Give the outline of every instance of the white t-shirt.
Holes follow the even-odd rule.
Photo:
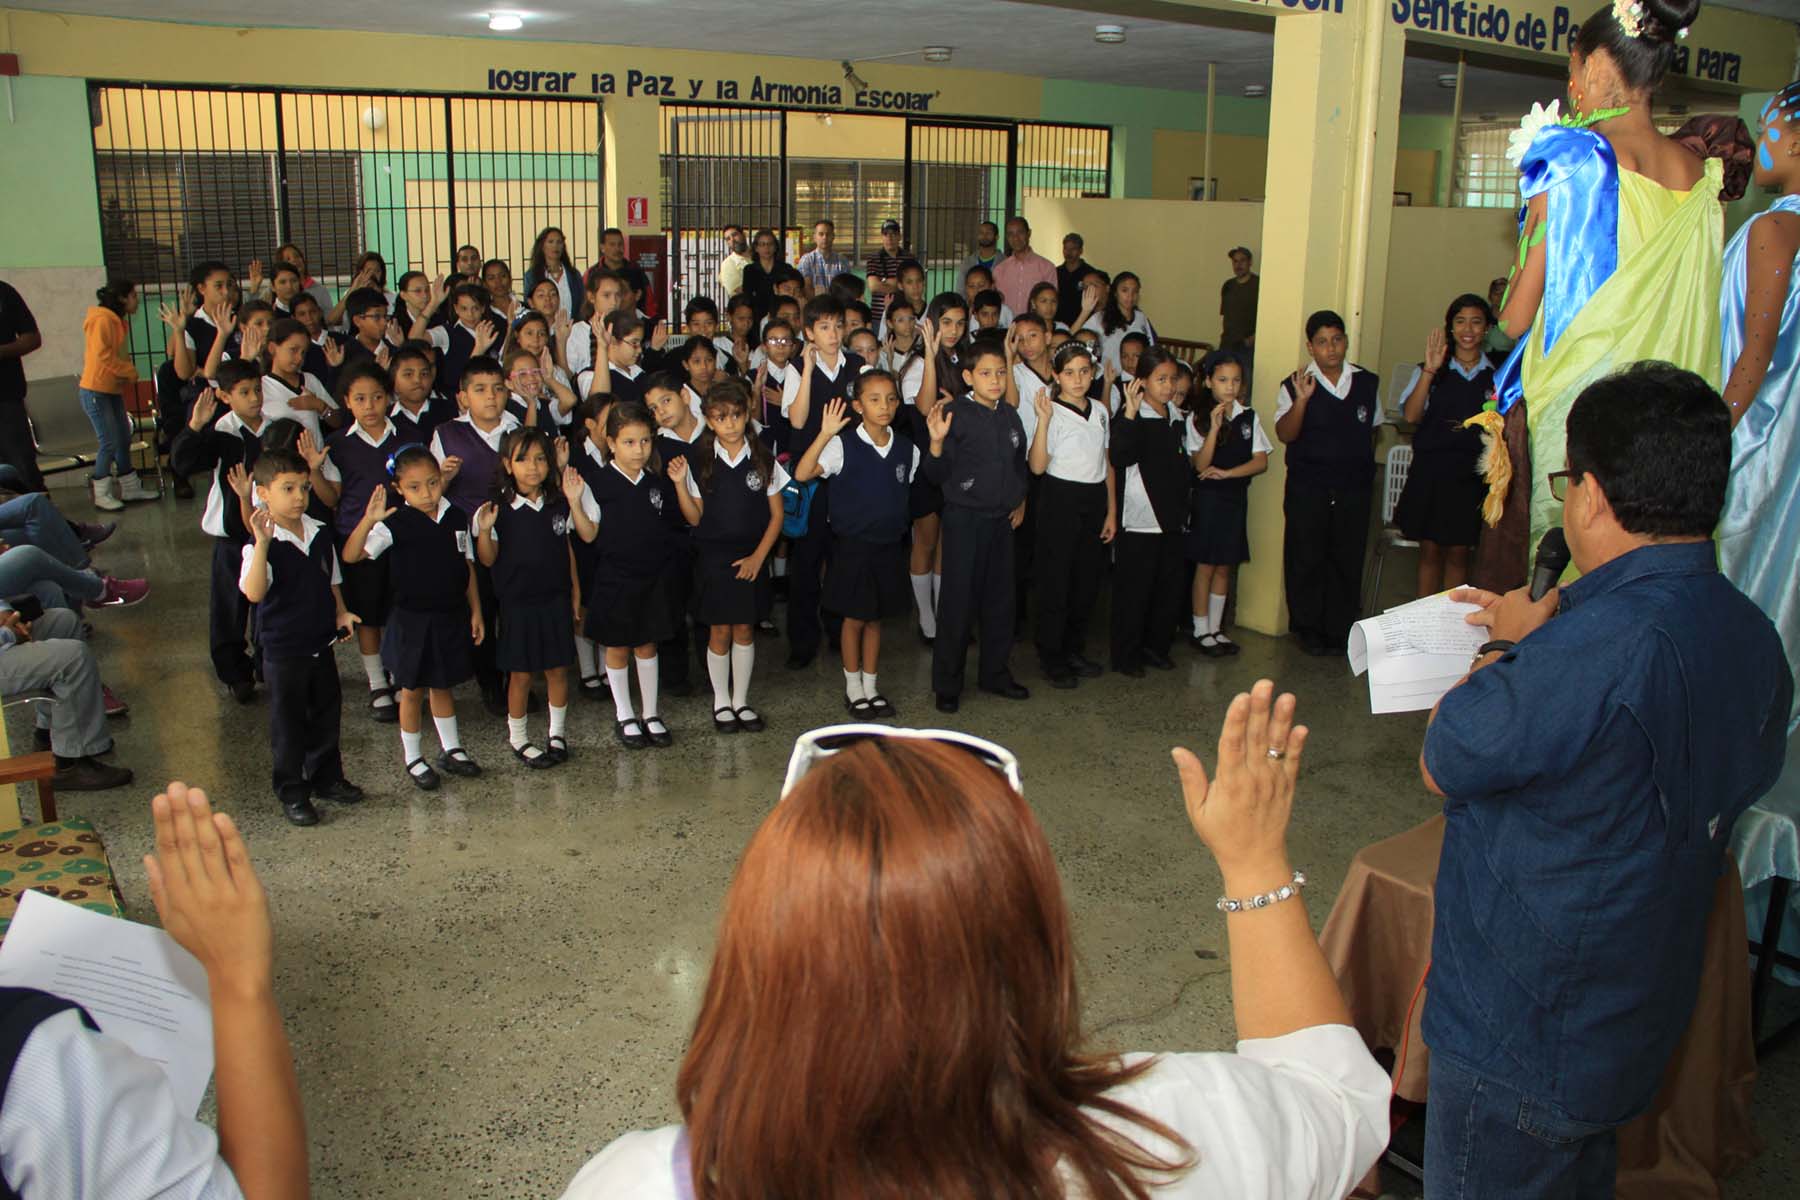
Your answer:
[[[1049,428],[1046,433],[1049,461],[1045,474],[1049,477],[1073,483],[1093,484],[1105,482],[1107,471],[1107,448],[1109,440],[1109,418],[1104,405],[1090,400],[1085,415],[1061,400],[1052,400]],[[1032,436],[1034,443],[1037,435],[1034,430]]]
[[[336,409],[338,405],[319,380],[311,374],[302,372],[302,389],[297,391],[273,375],[265,373],[262,378],[264,420],[290,419],[296,421],[312,435],[315,445],[322,448],[324,444],[320,413],[293,408],[291,402],[304,392],[322,401],[327,412]]]
[[[1013,366],[1014,380],[1018,398],[1018,413],[1024,428],[1027,446],[1034,440],[1037,426],[1037,418],[1034,401],[1038,391],[1048,389],[1053,397],[1058,393],[1054,376],[1048,380],[1041,378],[1032,367],[1022,361]]]
[[[1161,1200],[1341,1200],[1379,1156],[1389,1137],[1390,1080],[1369,1054],[1354,1028],[1324,1024],[1276,1038],[1239,1041],[1236,1053],[1164,1054],[1149,1071],[1109,1093],[1109,1098],[1170,1128],[1187,1142],[1196,1165],[1154,1193]],[[562,1200],[679,1200],[671,1165],[680,1127],[626,1133],[605,1148],[576,1173]],[[1162,1158],[1178,1158],[1178,1149],[1134,1124],[1098,1111],[1090,1115]],[[1130,1065],[1150,1056],[1130,1053],[1124,1060]]]
[[[1124,337],[1131,333],[1142,333],[1151,345],[1157,344],[1153,326],[1142,308],[1134,310],[1132,319],[1124,326],[1111,333],[1105,332],[1102,313],[1095,313],[1083,327],[1100,335],[1101,367],[1109,364],[1119,371],[1119,349]]]

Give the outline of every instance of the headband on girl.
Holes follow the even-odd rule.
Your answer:
[[[397,460],[409,450],[422,450],[426,449],[421,443],[408,442],[397,446],[387,459],[385,465],[388,476],[392,479],[397,477],[396,466]]]

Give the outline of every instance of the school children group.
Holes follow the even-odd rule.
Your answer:
[[[549,769],[569,759],[571,693],[614,704],[613,737],[632,752],[672,745],[661,695],[690,693],[690,631],[701,641],[715,733],[763,730],[748,690],[777,589],[786,586],[789,668],[809,666],[827,634],[840,652],[847,712],[856,720],[898,716],[878,677],[884,622],[912,617],[931,652],[936,710],[958,711],[970,641],[977,642],[979,689],[1018,701],[1030,694],[1011,672],[1010,651],[1028,616],[1042,674],[1058,689],[1104,673],[1088,641],[1101,581],[1112,568],[1110,666],[1128,677],[1175,667],[1170,651],[1189,598],[1192,645],[1210,657],[1238,652],[1223,623],[1232,570],[1248,559],[1247,490],[1272,450],[1233,354],[1213,354],[1197,372],[1156,343],[1131,273],[1086,279],[1074,333],[1055,319],[1056,287],[1042,284],[1003,327],[985,279],[925,301],[923,268],[906,259],[877,319],[850,275],[811,298],[793,267],[764,272],[767,292],[732,296],[723,324],[712,300],[689,301],[681,340],[641,311],[641,279],[601,264],[578,277],[549,229],[536,246],[526,303],[512,296],[510,268],[466,246],[457,259],[481,281],[407,273],[389,294],[379,256],[366,255],[353,286],[327,314],[291,246],[266,281],[270,298],[237,301],[229,267],[205,262],[193,272],[187,313],[164,311],[185,414],[170,451],[177,477],[210,474],[201,527],[215,538],[210,623],[214,671],[241,703],[269,692],[274,788],[290,821],[316,823],[314,800],[359,801],[341,763],[335,643],[354,639],[368,680],[370,717],[400,726],[402,772],[421,790],[483,770],[461,742],[452,689],[474,677],[524,768]],[[1365,513],[1373,470],[1370,434],[1381,418],[1374,377],[1342,361],[1343,320],[1321,312],[1307,326],[1314,363],[1284,383],[1275,423],[1289,450],[1287,571],[1294,624],[1312,650],[1340,650],[1355,612]],[[533,677],[544,677],[548,726],[535,738],[528,725]],[[424,750],[427,707],[440,752]]]

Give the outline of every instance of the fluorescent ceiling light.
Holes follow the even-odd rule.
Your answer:
[[[513,12],[493,12],[488,14],[488,26],[491,31],[500,32],[510,32],[520,30],[523,25],[523,19],[520,14]]]
[[[1118,44],[1126,41],[1126,31],[1124,25],[1102,24],[1095,27],[1094,37],[1096,42],[1107,44]]]

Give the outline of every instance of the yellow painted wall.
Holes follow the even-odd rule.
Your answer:
[[[1364,361],[1365,366],[1388,378],[1397,362],[1420,362],[1429,330],[1441,324],[1445,307],[1461,292],[1485,295],[1490,279],[1506,274],[1516,252],[1516,223],[1507,210],[1426,207],[1394,209],[1384,326],[1378,361]]]
[[[1268,144],[1266,138],[1214,133],[1212,175],[1219,180],[1218,197],[1225,201],[1257,200],[1263,196]],[[1158,199],[1188,199],[1189,179],[1202,176],[1205,164],[1205,135],[1203,131],[1157,129],[1154,134],[1153,148],[1152,195]]]
[[[1400,148],[1396,152],[1396,162],[1393,189],[1396,193],[1411,193],[1413,206],[1430,206],[1436,203],[1436,184],[1441,156],[1437,151]]]

